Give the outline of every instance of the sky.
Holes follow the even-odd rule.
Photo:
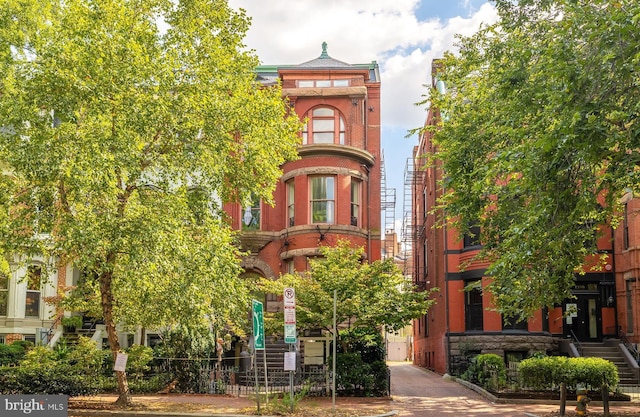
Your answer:
[[[455,52],[455,34],[470,35],[482,25],[497,21],[497,13],[492,4],[484,0],[273,0],[266,1],[249,0],[228,0],[233,9],[244,9],[252,21],[244,45],[256,51],[262,65],[299,64],[321,56],[323,42],[327,42],[327,52],[332,58],[352,64],[363,64],[375,61],[380,65],[381,81],[381,131],[387,188],[395,188],[395,228],[399,233],[406,206],[410,209],[410,200],[405,206],[405,166],[418,139],[416,135],[408,136],[410,129],[421,127],[425,120],[427,108],[415,104],[423,100],[430,82],[431,60],[442,56],[445,51]]]

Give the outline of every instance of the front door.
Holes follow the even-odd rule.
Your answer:
[[[577,294],[577,298],[566,303],[565,310],[568,314],[565,317],[565,323],[568,330],[571,330],[577,339],[582,342],[601,341],[602,337],[601,328],[601,319],[602,321],[600,301],[598,294]]]

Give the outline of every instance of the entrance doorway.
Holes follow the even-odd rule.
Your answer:
[[[565,318],[565,334],[572,332],[580,342],[593,342],[602,340],[601,324],[602,320],[600,300],[599,294],[576,294],[576,299],[570,301],[565,304],[564,309],[567,314]]]

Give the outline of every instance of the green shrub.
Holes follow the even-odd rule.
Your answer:
[[[521,362],[519,366],[519,373],[521,380],[524,385],[537,390],[553,389],[565,381],[568,388],[574,389],[579,385],[585,385],[597,389],[604,383],[614,389],[618,384],[619,380],[617,368],[612,362],[601,358],[590,358],[580,357],[576,358],[556,357],[547,357],[545,358],[530,358]]]
[[[537,358],[537,357],[526,359],[520,362],[518,369],[520,378],[523,385],[538,390],[544,390],[553,389],[561,384],[560,383],[566,380],[567,371],[569,364],[568,358],[559,356]]]
[[[617,367],[611,362],[601,358],[581,357],[579,358],[569,358],[569,372],[567,376],[567,385],[575,388],[578,384],[583,384],[595,389],[599,389],[604,383],[613,388],[617,387],[619,380]]]
[[[478,384],[484,388],[489,389],[498,390],[506,386],[506,367],[503,358],[495,354],[480,354],[473,359],[471,365],[463,375],[462,378]]]
[[[142,345],[135,344],[125,350],[128,356],[127,367],[128,374],[135,378],[142,378],[144,374],[150,370],[150,364],[153,359],[153,349]]]
[[[158,360],[162,373],[168,374],[171,381],[176,381],[176,391],[187,393],[207,393],[209,389],[209,371],[217,356],[216,349],[216,341],[210,331],[199,331],[178,326],[163,333],[161,342],[156,346],[154,355]]]
[[[0,344],[0,366],[5,366],[16,365],[19,361],[23,359],[27,351],[33,347],[33,345],[31,342],[21,341],[16,341],[9,345],[4,344]]]
[[[359,327],[341,331],[337,347],[336,368],[336,389],[343,395],[376,396],[387,395],[389,391],[388,382],[388,368],[385,361],[385,352],[384,341],[380,332],[373,328]]]
[[[42,394],[46,395],[61,394],[73,396],[93,394],[97,392],[99,385],[98,379],[104,355],[90,339],[80,338],[77,346],[72,347],[64,345],[57,349],[52,349],[42,346],[36,347],[28,352],[17,367],[7,368],[0,387],[0,391],[5,394]]]

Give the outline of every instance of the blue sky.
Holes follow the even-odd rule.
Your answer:
[[[231,8],[243,8],[252,19],[252,24],[245,40],[247,47],[255,50],[262,64],[298,64],[320,56],[322,42],[327,42],[329,55],[336,59],[353,64],[368,63],[375,60],[381,67],[382,144],[385,161],[387,188],[396,188],[396,230],[400,230],[403,215],[404,173],[407,159],[411,157],[413,147],[417,142],[417,137],[406,138],[409,130],[421,126],[425,119],[427,109],[415,105],[427,91],[424,85],[429,83],[431,62],[448,50],[455,51],[455,34],[472,34],[481,24],[495,22],[497,15],[492,3],[481,0],[284,0],[228,0]]]

